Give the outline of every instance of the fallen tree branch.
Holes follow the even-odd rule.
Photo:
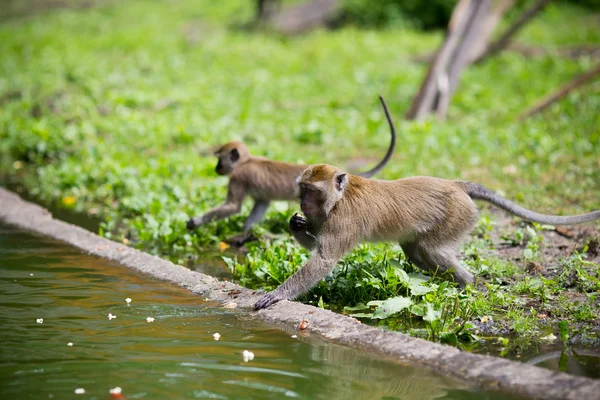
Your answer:
[[[581,57],[600,58],[600,46],[589,44],[571,46],[557,47],[548,49],[541,46],[534,46],[521,43],[515,42],[510,44],[504,51],[518,53],[525,57],[531,58],[551,56],[560,57],[571,59],[577,59]],[[437,53],[434,52],[428,52],[415,55],[411,59],[412,62],[419,63],[428,63],[432,61]]]
[[[573,90],[596,77],[596,76],[600,75],[600,64],[598,64],[590,70],[578,76],[555,92],[540,101],[519,117],[520,121],[542,111],[558,100],[564,97]]]

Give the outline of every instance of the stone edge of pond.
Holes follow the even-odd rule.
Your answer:
[[[283,301],[257,313],[249,310],[262,295],[229,282],[222,282],[210,276],[200,273],[96,235],[84,229],[53,218],[49,211],[35,204],[22,200],[18,195],[0,187],[0,220],[23,229],[65,242],[86,252],[115,262],[153,277],[174,283],[206,298],[223,303],[236,302],[239,308],[269,322],[295,326],[305,318],[310,322],[306,331],[334,342],[365,350],[390,360],[413,366],[418,366],[477,385],[485,389],[496,389],[509,393],[543,399],[596,399],[600,390],[600,380],[574,376],[496,357],[463,352],[453,347],[442,345],[411,337],[400,333],[388,332],[362,324],[353,318],[311,306],[289,301]]]

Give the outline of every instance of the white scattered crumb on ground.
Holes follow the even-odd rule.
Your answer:
[[[146,319],[148,323],[154,322],[155,319],[152,317],[147,317]]]
[[[72,347],[73,345],[73,343],[72,342],[68,342],[67,345],[67,346]]]
[[[244,350],[243,353],[242,352],[244,362],[247,362],[254,359],[254,353],[247,350]]]
[[[122,393],[122,389],[120,387],[117,387],[110,389],[109,392],[111,395],[120,395]]]
[[[108,315],[108,319],[111,320],[114,318],[117,318],[117,316],[112,314],[113,313],[109,313]]]
[[[77,394],[85,394],[85,389],[83,388],[78,388],[76,389],[75,389],[74,393]]]
[[[125,301],[127,304],[128,305],[131,303],[132,299],[130,298],[126,298]]]
[[[218,340],[220,339],[221,335],[218,333],[217,333],[213,334],[214,341],[215,340],[219,341]]]
[[[44,321],[43,318],[38,318],[37,320],[36,318],[36,323],[41,324],[43,324]]]

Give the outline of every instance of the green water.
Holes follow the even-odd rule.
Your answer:
[[[292,334],[268,327],[234,310],[223,309],[181,289],[137,274],[97,258],[85,255],[63,244],[0,226],[0,399],[110,399],[109,389],[118,386],[123,390],[122,398],[166,399],[195,398],[218,399],[279,399],[283,398],[328,399],[506,399],[504,394],[468,390],[464,385],[435,374],[378,360],[356,350],[326,343],[311,337],[291,338]],[[253,360],[244,363],[242,354],[245,349],[256,354]],[[212,337],[217,331],[222,336],[218,342]],[[85,394],[74,394],[77,388],[85,389]],[[146,322],[147,317],[155,318],[154,322]],[[126,297],[133,299],[128,307]],[[109,313],[117,316],[113,319],[108,318]],[[35,321],[43,317],[42,325]]]

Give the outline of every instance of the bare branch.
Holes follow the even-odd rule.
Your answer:
[[[542,111],[555,102],[559,100],[578,87],[600,75],[600,64],[598,64],[590,70],[576,77],[570,82],[552,94],[544,98],[519,117],[520,121]]]

